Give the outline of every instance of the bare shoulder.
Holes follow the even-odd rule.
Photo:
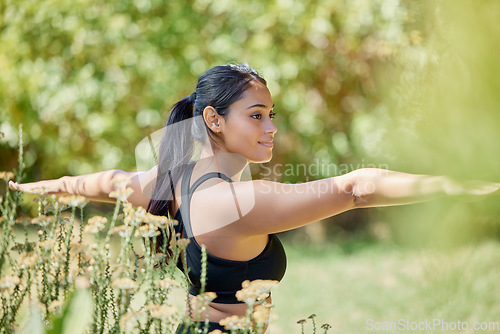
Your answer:
[[[129,173],[129,175],[131,182],[130,186],[134,191],[128,199],[130,203],[136,207],[141,206],[145,208],[148,206],[149,202],[152,197],[153,192],[156,182],[158,171],[157,165],[147,171],[143,172],[135,172]]]

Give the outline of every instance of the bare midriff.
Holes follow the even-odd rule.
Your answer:
[[[239,316],[244,317],[246,313],[247,309],[247,305],[243,303],[239,304],[233,304],[217,303],[211,302],[208,306],[208,316],[210,322],[217,322],[228,317],[236,315]],[[191,305],[192,311],[192,320],[197,321],[204,321],[207,315],[205,312],[202,313],[197,316],[197,311],[196,311],[194,302],[195,296],[190,294],[189,297]],[[271,304],[272,300],[270,296],[266,300],[267,303]]]

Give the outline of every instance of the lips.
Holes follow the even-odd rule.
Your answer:
[[[274,144],[273,146],[273,141],[270,141],[266,142],[260,142],[258,143],[266,147],[273,148]]]

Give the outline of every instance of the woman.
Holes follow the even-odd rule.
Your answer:
[[[190,299],[197,295],[200,285],[200,245],[204,244],[208,253],[207,290],[216,292],[218,297],[210,304],[207,311],[211,322],[209,330],[222,329],[217,322],[231,315],[245,315],[246,305],[236,299],[235,294],[244,280],[265,279],[281,280],[285,272],[286,258],[282,246],[275,233],[294,229],[354,208],[397,205],[424,201],[440,195],[486,194],[498,191],[499,183],[471,182],[464,185],[442,176],[415,175],[373,168],[359,169],[343,175],[301,184],[285,184],[261,180],[242,181],[242,174],[250,162],[267,162],[272,159],[273,141],[277,129],[273,122],[273,102],[265,81],[253,70],[245,65],[226,65],[212,68],[200,77],[195,92],[179,101],[172,109],[160,147],[158,165],[148,172],[136,173],[114,170],[93,174],[25,184],[10,183],[12,189],[31,192],[38,187],[46,187],[52,194],[76,194],[100,201],[110,201],[108,194],[113,190],[109,180],[120,175],[129,178],[134,191],[129,200],[133,205],[147,207],[152,214],[173,216],[180,221],[179,232],[192,241],[186,250],[191,282]],[[147,194],[148,184],[155,184],[151,194]],[[201,321],[205,318],[196,319],[193,311],[193,320]],[[176,131],[168,129],[179,125]],[[197,146],[199,156],[195,162]]]

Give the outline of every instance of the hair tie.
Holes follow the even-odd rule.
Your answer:
[[[189,96],[189,100],[193,105],[195,101],[196,100],[196,96],[197,96],[196,92],[194,92]]]

